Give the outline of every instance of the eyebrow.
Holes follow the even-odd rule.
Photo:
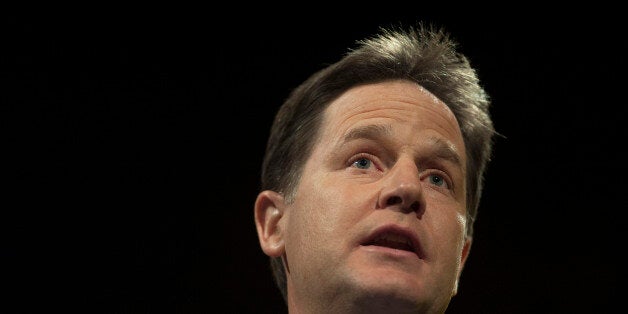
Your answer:
[[[369,139],[374,140],[381,139],[388,136],[392,136],[392,126],[388,124],[376,124],[372,125],[368,125],[355,128],[349,131],[344,137],[342,143],[347,143],[354,140],[361,139]],[[429,137],[430,144],[430,148],[437,158],[447,160],[459,166],[462,166],[461,160],[459,155],[454,148],[453,144],[440,138],[434,137]]]
[[[343,141],[344,143],[352,141],[358,139],[377,139],[388,136],[392,135],[392,125],[384,125],[378,124],[376,125],[368,125],[360,127],[355,128],[351,130],[344,136]]]
[[[431,140],[435,155],[442,159],[448,160],[460,166],[462,165],[459,155],[454,148],[453,144],[440,138],[430,137],[430,142]]]

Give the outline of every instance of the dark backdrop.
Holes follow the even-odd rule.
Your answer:
[[[3,199],[1,240],[2,284],[8,291],[0,305],[12,313],[30,313],[33,307],[44,306],[51,312],[77,310],[87,313],[136,313],[285,312],[283,301],[273,283],[265,255],[260,251],[253,221],[253,210],[265,141],[273,115],[290,90],[319,68],[338,59],[357,40],[375,33],[378,26],[422,20],[446,27],[469,57],[493,101],[492,112],[497,130],[504,136],[497,139],[476,226],[475,241],[450,313],[606,312],[620,301],[625,202],[625,99],[626,43],[613,9],[547,12],[517,8],[464,17],[438,11],[405,9],[313,15],[298,13],[239,13],[216,10],[207,15],[204,11],[114,14],[92,11],[64,16],[8,16],[2,22],[2,111]]]

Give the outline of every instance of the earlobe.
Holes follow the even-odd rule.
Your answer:
[[[470,237],[466,237],[462,248],[460,264],[457,275],[455,284],[454,286],[453,295],[456,295],[457,293],[459,282],[464,266],[469,254],[472,242],[472,238]]]
[[[284,215],[284,197],[278,193],[270,190],[266,190],[259,193],[256,199],[254,209],[255,222],[259,241],[261,248],[266,255],[273,257],[279,257],[283,255],[285,250],[283,236],[282,219]]]

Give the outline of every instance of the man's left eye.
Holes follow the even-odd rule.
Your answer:
[[[434,174],[433,174],[429,176],[429,179],[430,183],[431,183],[438,186],[442,186],[446,185],[446,181],[445,180],[442,176]]]

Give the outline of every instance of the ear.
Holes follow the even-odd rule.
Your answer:
[[[457,293],[459,282],[464,266],[469,254],[472,242],[472,238],[470,237],[465,237],[465,238],[461,254],[460,266],[456,277],[456,281],[454,286],[453,295],[456,295]]]
[[[261,248],[265,254],[271,257],[278,257],[283,255],[285,250],[283,229],[281,224],[284,213],[284,197],[280,194],[271,190],[266,190],[259,193],[256,199],[254,209],[255,222],[259,241]]]

